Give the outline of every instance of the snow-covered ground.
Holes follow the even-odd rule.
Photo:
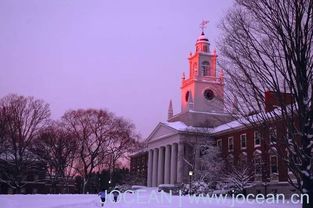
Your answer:
[[[180,208],[178,207],[187,208],[205,208],[209,207],[216,208],[228,208],[232,207],[237,208],[255,208],[259,207],[264,208],[301,208],[300,204],[295,205],[288,201],[269,204],[260,204],[253,200],[243,202],[241,201],[234,202],[234,200],[230,198],[224,199],[208,199],[208,197],[197,197],[191,198],[188,196],[173,196],[164,193],[162,194],[157,192],[152,189],[143,189],[134,194],[126,193],[119,196],[119,202],[112,202],[109,198],[103,207],[130,208]],[[91,195],[70,195],[65,194],[63,195],[0,195],[0,208],[94,208],[101,207],[99,199],[97,195],[89,194]]]

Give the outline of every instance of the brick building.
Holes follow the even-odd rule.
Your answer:
[[[20,188],[19,190],[7,184],[14,184],[4,173],[0,171],[0,176],[2,180],[0,183],[0,194],[13,194],[17,193],[26,194],[46,194],[51,193],[49,194],[64,193],[75,193],[77,192],[74,180],[69,180],[65,184],[64,180],[58,179],[51,180],[51,178],[47,176],[47,170],[46,166],[43,162],[35,161],[30,161],[25,164],[25,166],[27,169],[26,174],[21,176]],[[13,163],[9,163],[4,161],[0,161],[0,166],[5,167],[7,172],[15,171]]]
[[[137,153],[132,156],[131,155],[130,166],[130,172],[135,174],[137,177],[142,178],[146,178],[147,176],[147,168],[148,158],[148,154],[146,151],[142,151]],[[144,185],[148,185],[146,183],[146,181]]]
[[[195,52],[190,54],[189,59],[189,77],[183,75],[181,86],[181,112],[175,115],[173,113],[172,103],[169,105],[167,122],[160,122],[146,139],[146,145],[142,152],[131,157],[131,171],[140,174],[146,174],[147,182],[147,186],[157,186],[161,184],[175,184],[188,183],[189,179],[188,173],[191,168],[185,161],[191,151],[195,151],[195,160],[194,158],[195,169],[197,168],[201,145],[209,143],[213,145],[218,145],[221,149],[224,159],[236,166],[243,161],[254,169],[253,185],[248,192],[256,192],[289,193],[295,190],[288,184],[288,175],[290,175],[286,164],[278,154],[286,154],[284,148],[277,143],[286,133],[283,124],[278,120],[273,120],[266,129],[257,124],[253,125],[244,125],[241,120],[234,120],[234,116],[224,110],[224,75],[222,70],[217,70],[216,64],[217,58],[216,50],[210,51],[210,44],[203,31],[195,43]],[[269,112],[275,109],[277,101],[275,94],[268,91],[265,95],[265,109]],[[292,102],[291,96],[286,94],[285,98],[286,104]]]

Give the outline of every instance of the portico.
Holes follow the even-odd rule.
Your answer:
[[[174,184],[182,182],[183,164],[184,145],[181,143],[174,143],[170,144],[156,148],[150,149],[148,159],[148,175],[147,182],[148,186],[156,186],[160,184]]]

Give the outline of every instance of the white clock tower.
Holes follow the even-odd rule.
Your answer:
[[[178,114],[169,118],[169,121],[182,121],[188,125],[197,126],[215,126],[229,119],[229,114],[224,112],[224,75],[222,70],[217,73],[216,65],[217,57],[216,51],[210,52],[210,44],[208,39],[205,35],[203,30],[207,22],[201,22],[202,33],[198,38],[195,45],[195,52],[190,54],[188,59],[189,61],[189,73],[188,77],[182,76],[181,95],[181,113]]]
[[[222,71],[217,77],[216,68],[216,62],[217,56],[215,50],[211,54],[210,49],[210,44],[203,32],[197,40],[196,45],[196,49],[194,54],[190,54],[189,59],[189,77],[186,79],[184,76],[182,80],[181,93],[182,93],[181,98],[182,112],[190,111],[207,112],[224,112],[224,80]]]

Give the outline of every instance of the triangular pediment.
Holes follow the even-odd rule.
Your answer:
[[[148,137],[146,141],[149,142],[158,140],[178,133],[178,130],[175,129],[163,123],[159,123],[151,133]]]

